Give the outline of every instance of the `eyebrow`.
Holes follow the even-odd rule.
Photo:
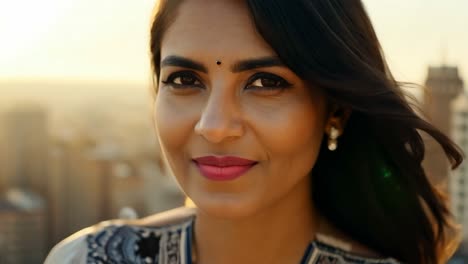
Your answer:
[[[161,63],[161,67],[172,66],[187,68],[199,71],[206,73],[208,72],[207,68],[202,64],[194,61],[190,59],[178,56],[176,56],[172,55],[165,58]]]
[[[261,57],[257,58],[242,60],[235,63],[231,66],[231,71],[234,73],[251,70],[259,68],[273,67],[278,66],[285,67],[284,63],[277,57]],[[207,73],[208,71],[207,67],[200,63],[190,59],[175,55],[171,55],[163,59],[161,63],[161,67],[171,66],[187,68]]]
[[[273,67],[278,66],[285,66],[282,62],[278,57],[264,57],[260,58],[257,58],[244,60],[237,62],[233,65],[232,64],[231,71],[234,72],[239,72],[251,70],[259,68]]]

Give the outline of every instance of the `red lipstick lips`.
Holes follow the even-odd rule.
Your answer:
[[[259,162],[232,156],[225,156],[221,157],[211,156],[205,156],[203,157],[195,158],[193,160],[198,168],[202,175],[209,179],[214,180],[222,181],[235,179],[241,176]]]

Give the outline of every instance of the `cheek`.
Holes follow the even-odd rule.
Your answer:
[[[187,143],[190,138],[193,127],[192,124],[195,119],[194,113],[195,113],[193,104],[189,102],[185,102],[178,100],[174,100],[169,96],[165,95],[164,92],[160,92],[156,98],[154,110],[155,111],[154,116],[155,124],[161,147],[165,153],[168,160],[171,164],[176,159],[183,159],[184,150],[188,143]]]
[[[310,155],[318,152],[323,137],[324,129],[324,111],[320,102],[313,104],[307,101],[293,100],[291,103],[272,109],[260,117],[258,117],[256,121],[252,121],[253,125],[256,126],[257,135],[263,146],[265,146],[270,155],[276,157],[280,156],[287,157],[302,155],[306,153]]]
[[[325,111],[322,101],[315,102],[302,100],[299,98],[294,98],[284,105],[278,105],[262,115],[257,117],[255,121],[251,119],[251,124],[261,147],[265,151],[266,159],[263,174],[267,176],[261,178],[256,190],[264,197],[268,197],[267,202],[277,201],[288,194],[292,189],[297,190],[305,195],[310,191],[309,187],[296,189],[295,186],[310,186],[306,182],[310,179],[308,176],[314,165],[318,156],[324,133],[325,122]]]

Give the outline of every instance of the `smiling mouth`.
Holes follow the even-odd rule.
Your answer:
[[[258,162],[250,160],[240,158],[236,157],[221,157],[208,156],[204,157],[198,158],[192,160],[197,167],[200,173],[206,178],[211,180],[220,181],[227,181],[236,179],[247,173],[251,168],[255,166]]]

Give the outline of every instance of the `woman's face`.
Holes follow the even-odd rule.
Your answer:
[[[250,215],[283,201],[296,202],[291,197],[310,197],[309,174],[317,158],[326,122],[326,107],[324,94],[308,85],[279,61],[275,52],[257,32],[244,1],[222,1],[218,0],[204,1],[186,0],[178,9],[177,17],[165,33],[162,41],[160,81],[155,103],[155,122],[162,149],[173,172],[182,188],[198,207],[206,212],[225,217],[242,217]],[[205,156],[235,156],[255,161],[255,165],[239,177],[229,180],[209,179],[202,173],[193,159]]]

